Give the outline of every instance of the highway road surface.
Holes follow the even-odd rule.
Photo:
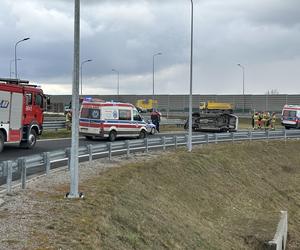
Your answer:
[[[64,149],[68,147],[71,147],[71,140],[70,138],[66,138],[64,139],[50,139],[38,140],[35,147],[32,149],[23,149],[19,148],[19,144],[13,143],[9,143],[5,144],[4,150],[0,153],[0,163],[1,161],[10,160],[14,160],[18,158],[19,157],[25,156],[29,156],[35,154],[39,154],[44,152],[48,152],[56,150]],[[79,144],[82,146],[90,144],[108,143],[106,142],[109,142],[105,139],[89,140],[84,139],[86,138],[80,138]],[[187,133],[185,132],[170,132],[166,133],[161,133],[154,135],[149,135],[149,138],[158,136],[177,135],[184,135]],[[122,138],[117,139],[122,141]]]

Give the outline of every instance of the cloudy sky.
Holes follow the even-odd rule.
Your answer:
[[[111,69],[117,69],[120,73],[120,94],[152,94],[152,55],[161,51],[161,56],[155,56],[155,92],[162,94],[184,94],[189,92],[190,28],[190,0],[81,0],[81,61],[92,59],[93,61],[83,65],[83,94],[117,94],[117,76]],[[194,0],[194,61],[193,92],[204,94],[242,94],[242,68],[238,67],[238,63],[245,66],[245,94],[263,94],[270,90],[275,89],[283,94],[300,94],[300,0]],[[47,94],[71,94],[73,49],[74,0],[0,0],[0,28],[1,32],[0,47],[0,77],[9,77],[14,71],[14,47],[16,42],[28,36],[30,40],[20,43],[17,48],[18,66],[19,77],[41,84]]]

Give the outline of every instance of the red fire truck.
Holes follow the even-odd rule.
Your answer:
[[[42,134],[43,112],[46,107],[46,97],[43,93],[42,89],[35,85],[30,85],[29,81],[14,79],[0,78],[0,153],[3,149],[5,142],[19,142],[22,148],[30,148],[35,147],[37,136]]]

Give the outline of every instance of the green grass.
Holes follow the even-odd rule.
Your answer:
[[[177,150],[149,160],[126,164],[121,168],[115,168],[81,183],[80,188],[86,195],[85,200],[64,200],[61,195],[69,190],[69,186],[59,186],[48,192],[32,195],[32,199],[37,199],[47,217],[35,217],[32,213],[32,236],[28,242],[39,242],[41,249],[186,249],[263,249],[264,242],[272,239],[275,232],[280,210],[289,210],[289,236],[292,243],[289,249],[298,249],[300,230],[299,224],[300,212],[300,195],[299,190],[300,175],[299,140],[286,143],[277,141],[268,143],[260,142],[210,145],[196,149],[191,153],[187,153],[185,149]]]
[[[63,138],[67,138],[71,137],[71,131],[66,129],[57,129],[59,130],[54,131],[56,130],[44,130],[41,136],[40,135],[40,139],[46,139]]]

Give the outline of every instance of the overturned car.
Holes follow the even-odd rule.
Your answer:
[[[218,113],[212,112],[204,113],[198,112],[196,112],[192,114],[192,130],[195,131],[221,132],[236,132],[238,128],[238,118],[237,116],[227,112],[222,113],[216,112]],[[188,118],[184,126],[185,129],[188,129],[189,125],[189,123]]]

